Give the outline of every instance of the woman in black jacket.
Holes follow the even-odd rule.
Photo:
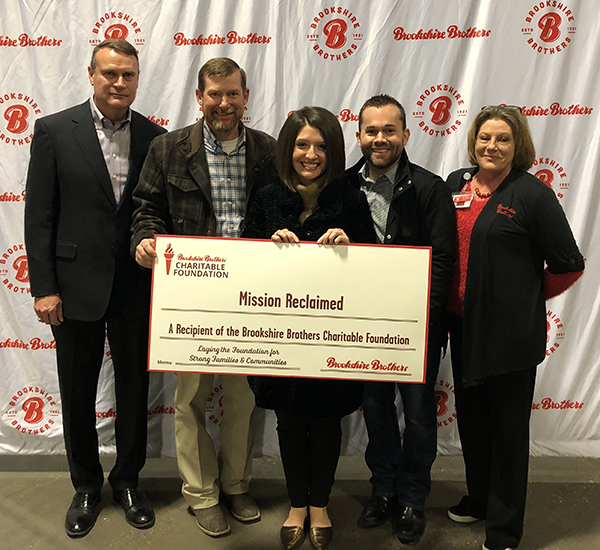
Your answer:
[[[247,215],[243,237],[269,239],[277,243],[295,244],[301,241],[314,241],[323,245],[346,244],[350,242],[375,243],[375,235],[367,200],[363,193],[351,187],[344,179],[345,158],[343,133],[335,115],[320,107],[305,107],[289,115],[278,137],[277,166],[281,181],[260,189],[252,202]],[[305,540],[304,526],[310,522],[310,541],[317,550],[323,548],[331,541],[333,532],[327,510],[328,499],[333,484],[341,446],[341,418],[357,409],[362,400],[362,383],[357,381],[279,377],[248,377],[258,406],[275,410],[281,455],[291,506],[290,513],[281,530],[281,542],[287,550],[298,548]]]
[[[465,465],[468,494],[447,512],[452,520],[462,523],[486,520],[486,538],[483,550],[510,550],[516,548],[522,536],[527,487],[529,446],[529,424],[535,385],[536,366],[544,360],[546,344],[546,300],[566,290],[583,273],[584,263],[564,213],[552,189],[527,172],[535,158],[535,150],[526,120],[518,107],[490,106],[480,111],[469,130],[468,139],[469,159],[474,167],[450,173],[447,183],[454,195],[458,232],[458,259],[449,297],[451,351],[458,425]]]

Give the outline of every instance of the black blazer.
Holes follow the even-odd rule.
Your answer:
[[[62,299],[64,316],[72,320],[91,321],[100,319],[105,313],[111,296],[127,310],[128,305],[147,307],[150,293],[149,273],[139,269],[129,254],[130,230],[133,207],[131,193],[136,184],[151,141],[165,130],[133,110],[131,124],[130,170],[121,202],[116,204],[108,172],[93,122],[90,102],[82,104],[37,120],[31,147],[31,156],[27,178],[25,214],[25,235],[31,291],[34,298],[59,293]]]

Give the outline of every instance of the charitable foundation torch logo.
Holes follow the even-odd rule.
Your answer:
[[[174,256],[174,251],[172,247],[171,243],[169,243],[164,253],[164,255],[166,263],[166,274],[168,275],[170,274],[171,264],[172,260]]]
[[[10,92],[8,93],[0,93],[0,142],[8,145],[25,146],[29,146],[33,137],[33,120],[35,115],[41,115],[41,110],[37,102],[30,96],[26,94],[18,92]]]
[[[0,256],[0,279],[2,283],[10,292],[18,294],[30,294],[27,256],[26,256],[24,244],[20,243],[12,246],[5,250]]]
[[[363,39],[361,27],[356,15],[346,8],[340,7],[333,7],[320,10],[311,21],[307,38],[310,43],[314,43],[311,48],[320,58],[330,61],[344,61],[357,52],[360,43]]]
[[[535,52],[546,55],[552,55],[563,51],[571,44],[572,38],[577,29],[574,14],[566,2],[558,0],[545,0],[536,2],[526,15],[521,32],[527,39],[527,43]]]
[[[570,185],[569,179],[566,170],[555,160],[547,157],[545,158],[536,158],[530,171],[535,177],[539,179],[554,191],[559,199],[563,198]]]
[[[437,417],[438,429],[453,424],[456,420],[457,416],[454,401],[454,386],[452,382],[441,379],[436,380],[435,394],[437,413]]]
[[[413,112],[413,117],[419,121],[418,126],[426,134],[433,137],[446,137],[457,131],[462,124],[462,119],[467,116],[467,110],[463,97],[455,87],[447,84],[436,84],[427,88],[420,94]]]
[[[226,259],[217,256],[205,255],[191,255],[187,256],[180,253],[176,254],[170,242],[166,248],[164,253],[166,274],[169,276],[190,278],[188,277],[200,278],[204,277],[215,278],[229,278],[229,273],[226,268]]]
[[[91,33],[89,44],[95,46],[106,39],[119,39],[126,40],[132,44],[137,48],[142,47],[145,43],[145,39],[139,22],[134,16],[122,11],[110,11],[101,15],[94,24]]]
[[[14,393],[9,402],[9,407],[5,412],[5,419],[11,427],[25,435],[44,435],[57,425],[56,419],[60,413],[58,406],[53,396],[43,388],[33,385],[28,386],[24,386]]]

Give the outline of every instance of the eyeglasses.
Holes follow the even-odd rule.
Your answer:
[[[489,105],[483,106],[481,110],[484,110],[490,107],[502,107],[504,108],[515,109],[522,113],[522,109],[520,106],[514,105],[498,104],[500,105]]]

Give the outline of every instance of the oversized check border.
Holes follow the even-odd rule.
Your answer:
[[[153,275],[148,367],[150,371],[165,371],[337,378],[423,383],[425,379],[431,264],[431,248],[355,244],[324,247],[308,241],[293,245],[254,240],[157,235],[155,241],[157,255]]]

